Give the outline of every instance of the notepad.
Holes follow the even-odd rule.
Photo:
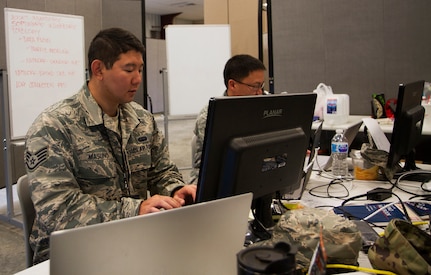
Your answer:
[[[404,203],[406,204],[419,216],[423,219],[429,219],[429,215],[431,215],[431,204],[427,202],[413,201],[408,201]]]

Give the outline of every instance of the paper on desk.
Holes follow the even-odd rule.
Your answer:
[[[390,148],[390,143],[383,131],[376,120],[372,118],[364,118],[362,119],[364,124],[367,128],[377,148],[377,149],[389,152]]]

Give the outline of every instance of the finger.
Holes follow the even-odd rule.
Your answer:
[[[174,196],[174,198],[182,207],[185,203],[185,200],[181,198],[178,196]]]
[[[169,209],[181,207],[182,205],[179,201],[173,198],[169,197],[163,197],[163,199],[158,203],[159,208]]]

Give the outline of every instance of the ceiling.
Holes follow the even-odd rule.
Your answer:
[[[203,21],[204,17],[204,10],[203,8],[204,0],[145,0],[145,5],[146,13],[162,15],[180,13],[182,13],[175,18],[196,21]]]

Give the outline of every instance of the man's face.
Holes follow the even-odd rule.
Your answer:
[[[104,75],[103,77],[105,89],[105,98],[114,104],[121,104],[131,102],[135,96],[138,88],[142,80],[143,60],[142,53],[133,50],[120,55],[118,60],[113,65],[111,69],[104,69]]]
[[[259,95],[263,94],[263,86],[265,78],[265,70],[257,70],[252,72],[246,77],[241,80],[240,79],[236,80],[230,78],[228,82],[227,95],[230,96],[238,96],[255,95]]]

